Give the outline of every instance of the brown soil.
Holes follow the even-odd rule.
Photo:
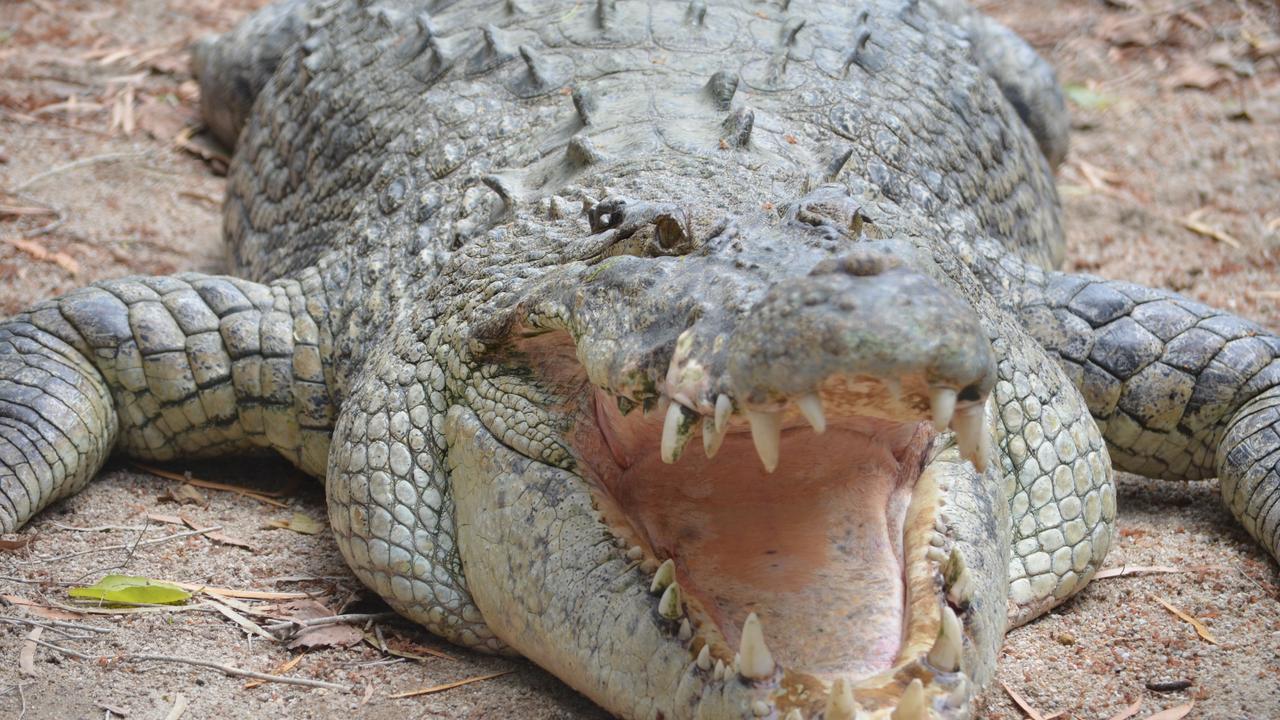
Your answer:
[[[1044,52],[1073,91],[1073,150],[1060,174],[1073,269],[1175,289],[1280,330],[1280,8],[1268,3],[1155,0],[1025,0],[983,4]],[[224,30],[263,0],[61,0],[0,4],[0,317],[42,298],[104,277],[224,268],[219,229],[220,161],[175,148],[174,137],[195,118],[195,92],[185,65],[185,45],[203,33]],[[1280,718],[1280,572],[1220,506],[1215,483],[1172,483],[1122,477],[1120,535],[1109,562],[1115,566],[1173,566],[1182,572],[1098,579],[1070,603],[1009,636],[998,678],[1047,717],[1108,718],[1140,699],[1139,717],[1192,701],[1191,718]],[[290,674],[358,685],[354,694],[274,684],[244,690],[245,681],[183,664],[79,662],[39,648],[31,677],[20,674],[18,655],[27,628],[0,626],[0,716],[39,718],[99,717],[108,705],[138,717],[163,717],[179,693],[191,703],[185,717],[354,717],[601,718],[602,713],[556,680],[524,662],[470,655],[399,624],[384,624],[384,636],[403,637],[456,658],[392,662],[368,645],[310,650]],[[287,509],[221,491],[205,491],[205,502],[179,507],[158,500],[176,484],[121,465],[107,471],[88,490],[41,515],[23,533],[36,539],[22,551],[0,553],[0,592],[46,604],[65,601],[65,583],[92,581],[109,570],[225,587],[310,592],[333,608],[358,593],[327,531],[313,537],[264,527],[295,512],[324,518],[323,494],[282,464],[262,462],[193,469],[199,476],[288,491]],[[42,639],[96,656],[141,653],[199,657],[268,673],[298,653],[247,635],[224,616],[205,609],[81,619],[111,631],[98,639],[72,639],[46,631]],[[181,532],[181,527],[146,521],[147,514],[178,514],[252,544],[248,550],[192,536],[128,551],[106,548]],[[510,674],[417,699],[389,699],[390,693],[504,671]],[[999,685],[988,692],[987,718],[1024,717]],[[1155,598],[1202,620],[1218,644],[1205,642]],[[1185,691],[1152,692],[1147,683],[1189,680]],[[0,618],[29,616],[28,611],[0,605]],[[94,551],[55,562],[37,558]]]

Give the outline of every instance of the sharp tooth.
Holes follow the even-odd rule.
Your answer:
[[[697,657],[695,663],[700,670],[706,671],[710,670],[712,666],[709,645],[704,644]]]
[[[890,715],[891,720],[928,720],[929,715],[926,703],[923,685],[920,678],[912,679],[910,684],[902,695],[897,706]]]
[[[659,602],[658,610],[660,615],[667,619],[672,620],[680,618],[682,614],[681,591],[678,583],[672,582],[665,590]]]
[[[675,569],[673,559],[668,558],[659,566],[652,580],[650,591],[653,593],[658,593],[663,591],[675,581]]]
[[[664,462],[670,464],[678,460],[692,434],[693,423],[692,418],[680,404],[672,402],[668,408],[664,423],[661,440],[661,457]]]
[[[765,643],[762,626],[756,614],[751,612],[744,623],[740,642],[738,670],[743,677],[751,679],[763,679],[771,677],[774,673],[775,665],[772,656]]]
[[[948,601],[957,606],[963,606],[972,600],[972,579],[963,555],[959,550],[954,547],[944,569],[944,582]]]
[[[805,720],[800,710],[792,708],[786,715],[783,720]]]
[[[821,399],[815,392],[798,397],[795,401],[800,412],[810,424],[816,433],[821,434],[826,430],[826,422]]]
[[[930,664],[944,672],[955,672],[959,670],[962,653],[963,635],[963,630],[959,620],[954,611],[948,606],[944,606],[942,610],[940,630],[937,638],[927,657]]]
[[[846,679],[838,678],[834,682],[829,693],[824,718],[828,720],[854,720],[858,707],[854,699],[852,687]]]
[[[763,463],[767,472],[773,472],[776,468],[779,460],[782,413],[774,413],[754,411],[747,411],[750,424],[753,440],[759,456]]]
[[[930,389],[930,399],[932,418],[935,429],[939,432],[945,431],[950,424],[955,408],[957,393],[953,389],[941,387]]]
[[[718,430],[712,418],[706,418],[703,422],[702,429],[703,445],[705,454],[708,459],[713,458],[717,454],[726,434]]]
[[[771,709],[768,704],[761,700],[755,700],[752,704],[752,713],[757,717],[763,717],[769,714]]]
[[[942,563],[946,558],[946,554],[942,549],[931,545],[927,550],[926,553],[927,558],[932,561]]]
[[[717,398],[715,406],[714,417],[716,431],[723,434],[728,418],[732,411],[732,402],[728,396],[724,394],[720,394]]]
[[[717,659],[714,667],[713,676],[715,680],[720,681],[724,679],[725,673],[725,667],[722,660]]]
[[[986,464],[986,455],[990,449],[990,439],[982,436],[986,434],[985,421],[985,404],[976,403],[970,406],[957,410],[950,424],[955,433],[957,445],[962,458],[971,462],[979,473],[985,472]]]
[[[678,632],[677,637],[681,642],[688,642],[692,637],[692,630],[691,625],[688,619],[684,618],[681,622]]]

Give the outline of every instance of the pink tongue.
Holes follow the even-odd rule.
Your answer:
[[[621,475],[605,481],[611,494],[636,529],[646,535],[658,555],[675,557],[681,586],[707,610],[733,648],[737,646],[741,624],[751,611],[760,615],[770,650],[783,665],[813,673],[873,674],[891,665],[903,637],[904,592],[900,542],[910,486],[903,487],[902,465],[882,441],[853,430],[835,427],[820,437],[804,427],[784,432],[780,465],[773,474],[765,474],[748,433],[731,432],[713,462],[705,459],[696,436],[676,465],[663,464],[657,452],[630,448]],[[908,468],[919,461],[909,452]]]

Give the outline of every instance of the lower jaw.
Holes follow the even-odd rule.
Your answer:
[[[857,471],[846,467],[839,483],[827,483],[815,478],[838,476],[810,463],[810,473],[786,467],[787,457],[805,458],[793,445],[774,475],[744,470],[759,465],[750,446],[734,449],[727,440],[715,462],[685,456],[679,486],[638,482],[617,497],[624,484],[596,483],[594,494],[608,526],[637,563],[651,572],[671,557],[683,604],[682,628],[692,658],[704,655],[712,667],[730,676],[738,666],[743,621],[751,612],[759,616],[771,656],[778,661],[775,676],[753,681],[769,688],[768,696],[781,715],[794,708],[808,717],[822,709],[830,687],[838,680],[851,684],[855,702],[865,709],[892,708],[913,678],[933,687],[937,673],[921,662],[938,637],[943,599],[937,528],[941,501],[933,471],[918,472],[935,434],[924,424],[906,426],[911,438],[899,458],[885,461],[907,470],[887,483],[852,484],[846,479]],[[709,480],[704,465],[714,465],[722,480],[726,464],[743,472],[723,485]],[[648,467],[650,456],[627,469],[643,478],[647,469],[658,478],[664,466]],[[829,430],[823,441],[837,446],[840,430]],[[865,506],[889,509],[879,514],[865,512]],[[873,546],[877,563],[866,562]]]

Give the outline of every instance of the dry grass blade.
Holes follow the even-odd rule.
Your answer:
[[[213,600],[207,600],[206,602],[220,613],[250,633],[257,635],[266,639],[275,640],[275,638],[263,628],[237,612],[226,604]]]
[[[1189,714],[1194,706],[1194,702],[1169,708],[1148,716],[1145,720],[1179,720]]]
[[[232,589],[175,581],[164,581],[195,593],[201,593],[209,595],[243,599],[274,600],[291,600],[312,598],[314,594],[302,592],[280,592]]]
[[[1001,679],[1000,684],[1009,696],[1020,709],[1032,720],[1046,720],[1043,714],[1034,708],[1019,694],[1015,691]]]
[[[393,699],[400,699],[438,693],[466,685],[492,679],[513,673],[513,669],[485,675],[472,677],[457,681],[424,688],[393,694],[387,697]]]
[[[1240,249],[1242,246],[1241,242],[1225,232],[1204,224],[1189,216],[1189,217],[1178,219],[1178,223],[1188,230],[1198,235],[1212,239],[1227,245],[1235,249]]]
[[[1137,714],[1141,709],[1143,705],[1143,701],[1139,699],[1116,714],[1110,717],[1108,720],[1127,720]]]
[[[34,206],[21,206],[0,204],[0,217],[38,216],[57,215],[56,211],[50,208]]]
[[[302,653],[293,658],[282,663],[272,670],[272,674],[278,675],[282,675],[294,669],[302,660],[307,653]],[[266,684],[267,680],[257,679],[252,679],[244,685],[244,689],[251,689]]]
[[[1170,566],[1126,566],[1106,568],[1099,571],[1094,575],[1094,579],[1102,579],[1147,574],[1180,573],[1185,572],[1184,570]]]
[[[1158,602],[1173,614],[1193,626],[1199,636],[1209,643],[1217,645],[1218,641],[1210,632],[1206,626],[1197,619],[1177,608],[1154,594],[1150,596]]]
[[[161,478],[187,483],[198,487],[235,493],[264,503],[280,507],[287,507],[286,503],[273,499],[284,494],[276,491],[255,491],[232,485],[195,478],[140,463],[132,463],[138,469]]]

